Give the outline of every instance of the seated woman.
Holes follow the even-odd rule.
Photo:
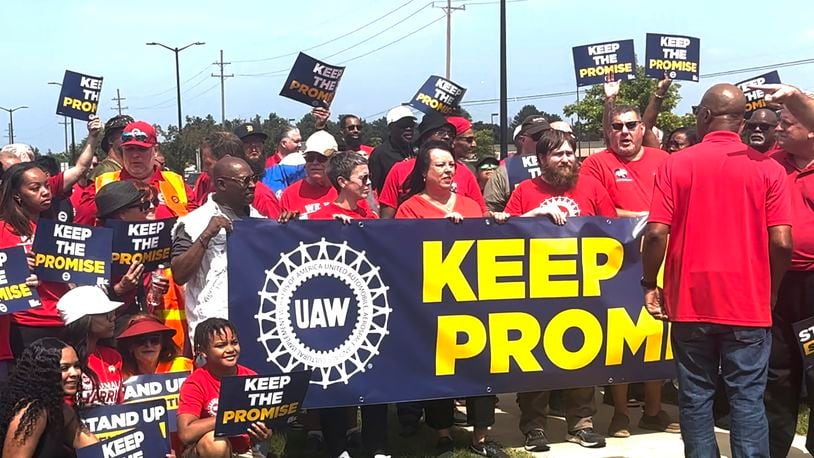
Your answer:
[[[137,375],[192,371],[193,367],[192,361],[188,358],[180,356],[180,350],[172,339],[176,331],[164,325],[158,318],[151,314],[141,313],[131,317],[125,328],[117,339],[117,346],[122,356],[122,371],[124,379]]]
[[[272,433],[261,421],[253,423],[246,434],[226,439],[215,438],[214,434],[221,380],[222,376],[247,375],[257,375],[254,371],[237,363],[240,353],[240,346],[236,328],[230,321],[219,318],[210,318],[195,326],[194,346],[196,355],[205,357],[206,363],[191,374],[181,386],[177,416],[178,436],[187,447],[183,457],[220,458],[238,457],[245,458],[258,458],[264,455],[254,450],[253,445],[266,441]]]
[[[83,426],[78,417],[75,407],[65,402],[66,398],[74,399],[78,392],[82,373],[77,355],[73,348],[64,342],[54,338],[43,338],[34,342],[24,350],[7,382],[0,391],[0,440],[2,444],[2,457],[44,457],[55,458],[76,456],[75,449],[96,443],[98,439]]]

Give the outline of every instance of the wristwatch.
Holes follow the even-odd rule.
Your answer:
[[[646,289],[657,289],[658,287],[657,282],[653,281],[654,282],[649,282],[644,279],[644,277],[642,277],[640,281],[641,286]]]

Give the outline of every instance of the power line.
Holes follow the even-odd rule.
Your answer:
[[[157,93],[152,94],[131,96],[131,97],[139,99],[144,99],[157,97],[170,92],[176,90],[176,86],[171,88]],[[194,75],[182,81],[183,85],[193,80],[208,71],[212,64],[207,64],[206,66]]]
[[[122,116],[122,109],[128,109],[128,107],[122,107],[122,106],[121,102],[127,99],[120,96],[120,89],[117,88],[117,97],[110,100],[117,102],[117,108],[111,107],[111,109],[118,109],[118,114]]]
[[[341,39],[357,33],[361,30],[392,14],[415,1],[416,0],[408,0],[408,1],[381,16],[374,19],[360,27],[352,28],[350,32],[344,34],[321,43],[302,50],[303,52],[312,50],[334,42]],[[296,51],[275,56],[257,59],[235,60],[232,62],[237,63],[241,63],[264,62],[297,55],[300,51]]]

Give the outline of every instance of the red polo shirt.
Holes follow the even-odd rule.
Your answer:
[[[280,205],[283,210],[300,212],[301,216],[305,217],[336,200],[338,194],[333,186],[323,187],[309,184],[307,180],[304,178],[297,181],[283,191],[280,201]]]
[[[388,173],[383,186],[381,194],[379,196],[379,203],[383,204],[395,209],[399,207],[399,199],[404,195],[403,185],[413,171],[415,162],[415,158],[410,158],[395,164]],[[454,191],[456,194],[465,196],[475,201],[481,207],[482,213],[486,213],[488,210],[476,178],[471,170],[464,163],[456,161],[456,169],[453,177]]]
[[[95,205],[88,205],[88,199],[93,199],[93,194],[88,194],[87,189],[94,186],[93,180],[86,186],[81,186],[78,182],[74,184],[72,193],[70,199],[74,209],[74,216],[73,223],[92,226],[96,224],[96,216]]]
[[[792,208],[792,224],[794,228],[793,237],[793,253],[790,270],[803,271],[814,271],[814,165],[804,169],[800,169],[795,165],[792,154],[782,150],[774,153],[771,157],[779,162],[787,172],[787,181],[790,189]]]
[[[653,190],[654,177],[659,167],[670,155],[666,152],[656,148],[644,147],[644,152],[640,159],[635,161],[628,161],[620,157],[608,149],[592,155],[585,159],[581,167],[582,174],[591,176],[598,180],[607,191],[617,208],[630,211],[647,211],[650,207]]]
[[[335,214],[342,214],[348,216],[353,219],[378,219],[378,215],[363,205],[359,205],[356,210],[345,209],[339,206],[334,201],[329,204],[321,208],[315,212],[309,215],[308,220],[326,220],[333,219]]]
[[[568,217],[585,216],[598,216],[617,217],[616,209],[607,192],[595,179],[589,176],[581,176],[573,188],[565,191],[555,189],[540,177],[524,180],[513,192],[506,206],[504,211],[514,216],[522,215],[530,210],[544,205],[553,204],[558,206]]]
[[[769,246],[768,227],[792,224],[791,200],[785,171],[775,160],[743,144],[736,132],[714,131],[706,135],[702,142],[672,154],[658,171],[648,221],[666,224],[671,227],[666,259],[664,280],[665,307],[672,322],[701,322],[740,326],[771,327]]]

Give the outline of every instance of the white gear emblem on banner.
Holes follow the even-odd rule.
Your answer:
[[[255,316],[259,326],[259,340],[266,349],[267,361],[272,362],[284,373],[304,369],[314,369],[314,374],[311,383],[327,388],[336,383],[347,383],[352,376],[369,368],[370,362],[378,353],[379,345],[388,333],[388,320],[391,310],[388,300],[388,287],[383,283],[379,273],[379,267],[372,264],[367,258],[364,251],[356,251],[345,242],[340,244],[328,242],[323,238],[319,242],[308,244],[302,243],[294,250],[281,254],[279,261],[267,271],[263,289],[259,291],[260,301],[258,312]],[[294,295],[305,282],[319,277],[332,277],[346,286],[354,304],[356,318],[341,344],[328,350],[311,349],[297,334],[291,310]],[[320,291],[315,291],[313,296],[318,296]]]

